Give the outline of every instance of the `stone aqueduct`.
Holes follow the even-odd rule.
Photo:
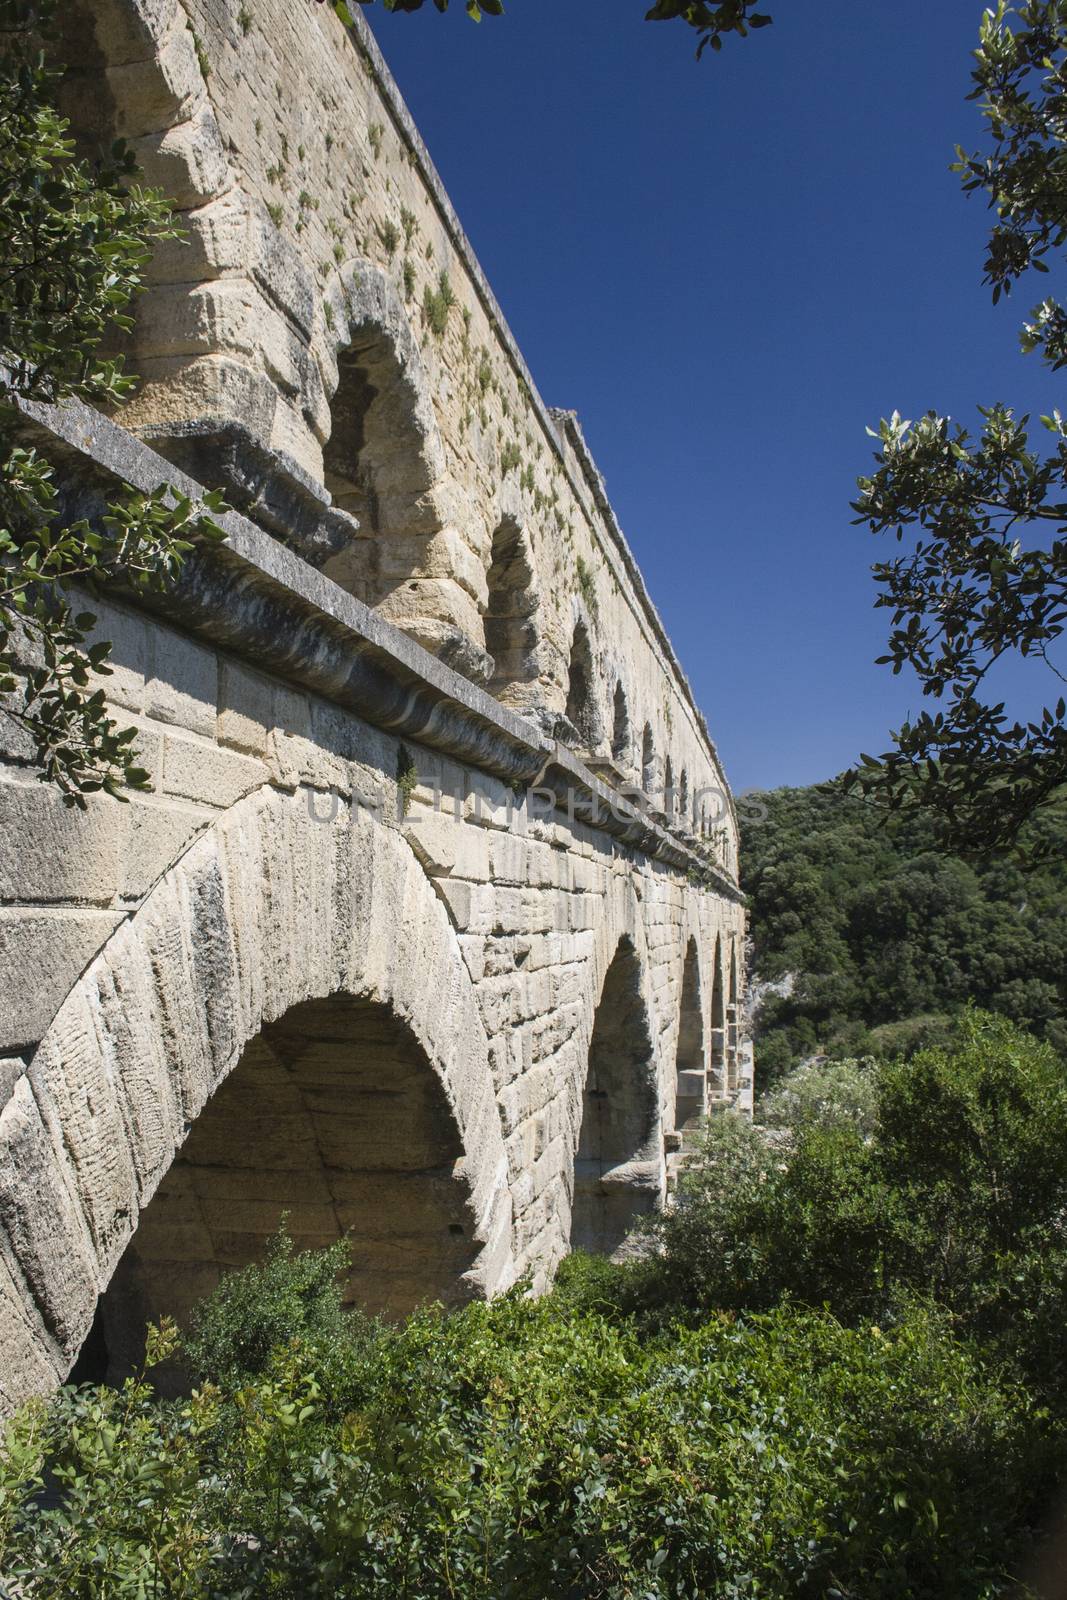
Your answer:
[[[199,550],[167,593],[92,599],[117,667],[104,686],[124,723],[134,723],[153,792],[72,812],[32,772],[18,734],[5,724],[0,772],[3,982],[0,1017],[0,1406],[56,1385],[79,1359],[120,1371],[139,1317],[184,1309],[228,1267],[257,1257],[284,1210],[299,1244],[352,1235],[352,1298],[383,1312],[495,1292],[525,1274],[543,1285],[572,1242],[612,1249],[635,1214],[661,1202],[680,1131],[713,1101],[744,1094],[751,1066],[738,1030],[744,915],[736,880],[737,819],[711,739],[615,520],[573,414],[546,411],[371,36],[308,0],[80,0],[67,10],[65,109],[87,150],[119,133],[180,209],[187,238],[158,250],[130,344],[141,387],[120,422],[74,407],[28,416],[26,431],[61,461],[68,503],[91,513],[117,485],[224,488],[226,544]]]

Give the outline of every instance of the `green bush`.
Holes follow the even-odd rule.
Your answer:
[[[451,1316],[422,1312],[397,1329],[352,1322],[341,1340],[296,1339],[278,1347],[263,1370],[238,1382],[232,1368],[186,1403],[154,1401],[147,1386],[64,1392],[48,1409],[33,1407],[10,1428],[0,1471],[0,1567],[26,1600],[167,1595],[189,1600],[257,1597],[453,1600],[518,1600],[560,1595],[576,1600],[853,1595],[869,1600],[978,1600],[995,1595],[1031,1518],[1029,1475],[1045,1444],[1042,1424],[1023,1395],[992,1379],[935,1315],[914,1309],[891,1328],[844,1328],[828,1314],[790,1309],[640,1339],[635,1327],[574,1310],[553,1296],[534,1303],[516,1294]],[[65,1499],[51,1510],[32,1505],[47,1461]]]
[[[1067,1417],[1067,1328],[1063,1314],[1067,1256],[1067,1075],[1055,1052],[1005,1020],[969,1011],[956,1024],[953,1045],[870,1069],[871,1104],[855,1115],[821,1117],[817,1069],[810,1101],[789,1086],[806,1081],[803,1068],[766,1099],[794,1137],[776,1145],[736,1115],[712,1119],[701,1156],[686,1172],[679,1204],[651,1225],[656,1249],[621,1283],[616,1303],[661,1321],[669,1304],[690,1316],[774,1306],[783,1296],[830,1308],[845,1321],[890,1318],[901,1296],[927,1296],[950,1311],[960,1329],[986,1342],[998,1360],[1012,1363],[1048,1405]]]
[[[194,1374],[215,1379],[236,1378],[264,1372],[275,1349],[296,1339],[313,1339],[323,1346],[347,1336],[347,1320],[338,1279],[350,1263],[350,1249],[342,1239],[325,1250],[296,1253],[283,1221],[281,1228],[270,1243],[265,1260],[225,1276],[215,1292],[196,1309],[186,1353]]]
[[[712,1119],[677,1206],[651,1226],[651,1254],[624,1267],[581,1255],[564,1264],[556,1290],[535,1302],[521,1291],[450,1315],[427,1310],[394,1327],[344,1313],[338,1284],[343,1248],[297,1256],[282,1234],[262,1264],[228,1278],[199,1314],[188,1356],[203,1384],[187,1401],[159,1400],[148,1385],[66,1391],[16,1418],[0,1452],[0,1570],[21,1599],[315,1600],[518,1600],[559,1595],[571,1600],[904,1600],[993,1600],[1024,1560],[1065,1457],[1064,1196],[1067,1191],[1067,1085],[1054,1052],[1002,1020],[972,1013],[958,1025],[953,1046],[894,1063],[840,1068],[857,1102],[845,1116],[826,1115],[823,1068],[778,1091],[785,1142],[731,1113]]]
[[[860,1060],[821,1060],[799,1067],[777,1082],[758,1102],[757,1117],[760,1126],[791,1132],[811,1126],[847,1124],[866,1136],[874,1133],[876,1118],[875,1062],[870,1058]]]

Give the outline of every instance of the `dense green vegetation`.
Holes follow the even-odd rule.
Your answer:
[[[890,816],[883,807],[827,786],[778,790],[761,796],[766,820],[744,826],[741,856],[743,884],[750,897],[756,978],[764,982],[795,978],[791,993],[767,995],[760,1007],[756,1031],[759,1080],[764,1085],[811,1053],[889,1055],[944,1038],[947,1024],[970,1001],[1008,1017],[1067,1054],[1067,809],[1052,807],[1028,827],[1029,858],[1020,866],[1006,856],[970,863],[937,848],[933,823],[924,815]]]
[[[768,1100],[770,1140],[731,1114],[715,1119],[677,1207],[652,1224],[654,1253],[626,1267],[572,1257],[555,1292],[536,1303],[516,1292],[448,1316],[430,1309],[392,1328],[343,1312],[334,1281],[346,1247],[295,1257],[283,1236],[265,1263],[232,1276],[203,1308],[185,1354],[199,1385],[186,1400],[159,1401],[144,1381],[117,1391],[77,1388],[26,1409],[9,1429],[0,1459],[0,1570],[26,1600],[167,1595],[198,1599],[406,1596],[426,1600],[526,1600],[544,1595],[635,1600],[835,1596],[845,1600],[979,1600],[1005,1593],[1024,1565],[1063,1465],[1067,1423],[1062,1305],[1067,1242],[1061,1206],[1067,1175],[1067,1084],[1055,1053],[1001,1020],[968,1014],[949,1047],[893,1064],[807,1069]],[[152,1358],[169,1354],[173,1332],[154,1335]]]

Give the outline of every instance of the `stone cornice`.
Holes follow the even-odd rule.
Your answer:
[[[533,785],[555,792],[559,806],[617,839],[625,847],[681,871],[698,873],[711,889],[735,901],[743,900],[739,887],[691,845],[600,780],[571,750],[548,738],[532,722],[513,713],[446,665],[243,515],[231,511],[218,519],[227,537],[224,544],[202,544],[188,558],[176,582],[162,591],[136,593],[135,604],[241,657],[258,667],[349,709],[376,726],[434,748],[518,788]],[[196,502],[206,491],[119,424],[78,402],[56,407],[26,402],[22,409],[32,441],[86,493],[112,494],[125,483],[146,494],[166,485]]]

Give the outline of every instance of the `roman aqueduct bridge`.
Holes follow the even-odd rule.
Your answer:
[[[86,150],[123,135],[148,178],[174,195],[187,237],[158,250],[129,345],[142,386],[118,421],[77,407],[28,414],[27,433],[61,464],[68,507],[92,515],[120,485],[226,491],[225,544],[200,547],[167,592],[91,598],[116,663],[104,686],[123,724],[134,724],[153,792],[71,810],[35,776],[17,732],[5,722],[0,770],[0,1406],[82,1371],[120,1371],[145,1315],[184,1311],[225,1269],[258,1256],[284,1210],[300,1245],[352,1236],[351,1298],[386,1313],[498,1291],[524,1274],[543,1285],[571,1243],[612,1250],[635,1215],[661,1203],[684,1126],[748,1085],[738,1026],[744,915],[736,880],[737,821],[713,744],[615,519],[574,415],[545,409],[371,36],[308,0],[81,0],[67,11],[65,108]]]

